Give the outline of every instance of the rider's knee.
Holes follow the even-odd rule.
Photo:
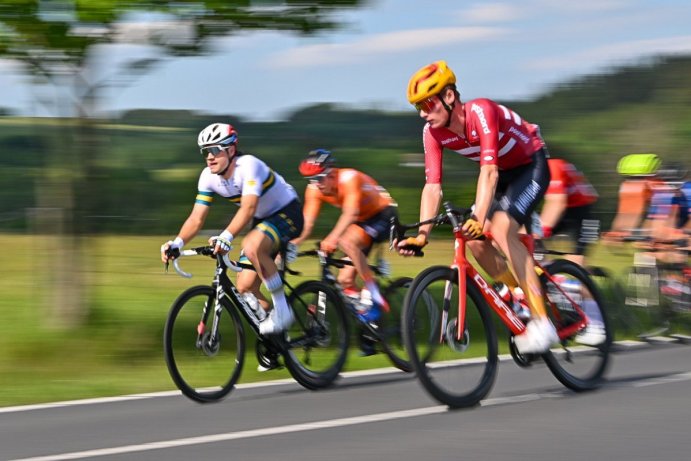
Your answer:
[[[355,286],[355,279],[356,273],[352,270],[340,270],[337,276],[337,280],[340,285],[345,288],[349,288]]]
[[[474,255],[478,255],[482,254],[488,250],[488,246],[487,241],[477,240],[470,240],[466,242],[467,247]]]

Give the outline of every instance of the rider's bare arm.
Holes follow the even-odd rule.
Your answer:
[[[242,196],[239,209],[233,217],[225,230],[229,232],[234,236],[238,235],[241,230],[252,220],[256,212],[260,196],[247,194]]]
[[[495,164],[486,164],[481,166],[477,184],[475,206],[474,214],[480,224],[484,224],[485,220],[487,219],[492,202],[497,186],[499,174],[498,166]]]
[[[330,240],[337,241],[339,237],[343,234],[350,225],[357,221],[357,218],[359,214],[359,208],[356,206],[348,206],[344,205],[340,216],[331,232],[327,236],[324,240]]]
[[[185,243],[190,242],[197,234],[201,230],[209,212],[209,206],[200,204],[195,204],[190,214],[183,224],[177,236]],[[163,263],[167,263],[169,258],[165,251],[168,247],[168,244],[164,244],[161,253],[161,259]]]
[[[542,222],[543,227],[554,228],[561,218],[566,210],[568,197],[566,193],[560,194],[551,194],[551,193],[544,196],[544,204],[541,212],[540,219]]]
[[[290,242],[296,245],[299,245],[307,239],[312,233],[318,216],[320,212],[322,202],[319,197],[319,192],[316,187],[309,185],[305,188],[303,214],[304,224],[302,234]]]
[[[199,204],[195,204],[190,214],[181,227],[178,236],[184,240],[182,241],[188,242],[193,239],[202,228],[209,213],[209,206]]]
[[[438,212],[442,197],[442,187],[440,183],[434,184],[425,184],[421,196],[420,217],[420,221],[425,221],[435,216]],[[422,244],[426,244],[429,239],[429,235],[434,224],[428,224],[426,225],[420,226],[418,233],[418,239]]]

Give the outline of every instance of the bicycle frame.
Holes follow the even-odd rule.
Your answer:
[[[244,270],[255,270],[252,265],[229,260],[228,258],[216,255],[217,264],[211,285],[215,293],[213,309],[214,317],[211,327],[211,338],[215,338],[218,331],[218,322],[222,309],[222,302],[231,302],[230,308],[237,308],[242,314],[252,329],[259,335],[259,319],[232,282],[228,276],[227,269],[237,272]],[[210,307],[205,304],[200,322],[197,327],[198,339],[198,346],[207,330]],[[180,252],[182,256],[200,255],[213,256],[211,247],[200,247]],[[192,275],[183,271],[179,266],[179,259],[175,258],[173,262],[175,270],[183,277],[190,278]]]
[[[519,335],[525,331],[526,325],[514,312],[512,308],[502,299],[496,291],[483,277],[468,260],[466,256],[466,244],[469,239],[462,233],[463,215],[468,214],[469,210],[455,210],[449,203],[445,203],[445,213],[429,220],[401,227],[397,220],[392,220],[391,242],[396,235],[401,238],[400,230],[410,229],[431,223],[437,224],[448,223],[452,224],[455,241],[454,246],[454,258],[450,267],[458,272],[459,298],[456,340],[461,341],[464,337],[467,296],[467,281],[470,280],[478,289],[487,303],[509,329],[513,335]],[[535,268],[539,275],[544,275],[559,291],[569,301],[581,320],[557,330],[558,336],[562,340],[573,335],[585,327],[588,322],[587,316],[580,306],[550,275],[547,268],[536,261]],[[443,342],[450,308],[451,287],[448,283],[445,287],[443,316],[441,324],[440,342]],[[532,256],[535,248],[533,237],[527,234],[520,234],[520,239]],[[488,232],[483,235],[485,239],[492,240],[492,233]],[[559,311],[555,309],[555,315],[559,315]]]
[[[317,256],[320,265],[321,275],[321,280],[331,285],[335,288],[339,295],[351,312],[355,313],[355,307],[350,299],[345,294],[343,288],[329,267],[341,268],[348,266],[354,266],[351,260],[333,258],[321,250],[312,250],[299,253],[298,256]],[[369,265],[370,269],[377,275],[381,277],[382,273],[377,266]]]
[[[515,335],[521,334],[525,329],[525,323],[514,313],[512,308],[508,305],[474,267],[468,261],[466,255],[466,243],[468,239],[462,234],[460,226],[455,226],[454,231],[455,242],[454,261],[450,267],[456,270],[458,274],[459,296],[459,303],[457,340],[461,341],[465,327],[465,320],[467,284],[468,278],[479,289],[488,305],[498,314],[502,321],[511,331]],[[445,302],[450,293],[451,287],[447,285],[445,295]],[[442,320],[442,325],[445,331],[446,318]],[[445,308],[444,316],[448,315]],[[491,234],[486,236],[491,238]],[[443,336],[439,339],[443,340]]]
[[[501,320],[511,331],[515,336],[525,332],[526,325],[514,312],[512,308],[502,299],[496,291],[468,261],[466,255],[466,243],[468,239],[462,234],[460,226],[454,227],[455,245],[454,261],[451,267],[457,270],[459,287],[459,307],[457,340],[461,340],[464,329],[465,318],[467,283],[468,277],[480,291],[488,305],[494,310]],[[570,337],[586,326],[587,322],[586,314],[565,290],[552,278],[547,269],[535,261],[537,272],[546,276],[575,309],[581,320],[558,330],[559,339]],[[520,234],[519,237],[532,256],[534,248],[534,241],[532,236],[527,234]],[[485,238],[492,240],[491,233],[487,232]]]

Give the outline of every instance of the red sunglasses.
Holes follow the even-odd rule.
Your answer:
[[[439,99],[436,95],[427,98],[419,102],[414,105],[416,111],[424,111],[428,113],[433,110],[436,104]]]

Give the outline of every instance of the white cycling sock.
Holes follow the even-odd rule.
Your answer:
[[[365,286],[370,293],[373,300],[380,305],[384,305],[384,300],[374,279],[369,281],[365,282]]]
[[[267,278],[264,282],[264,284],[269,291],[270,292],[274,307],[284,312],[288,307],[283,287],[283,284],[279,273],[275,273],[275,274]]]

